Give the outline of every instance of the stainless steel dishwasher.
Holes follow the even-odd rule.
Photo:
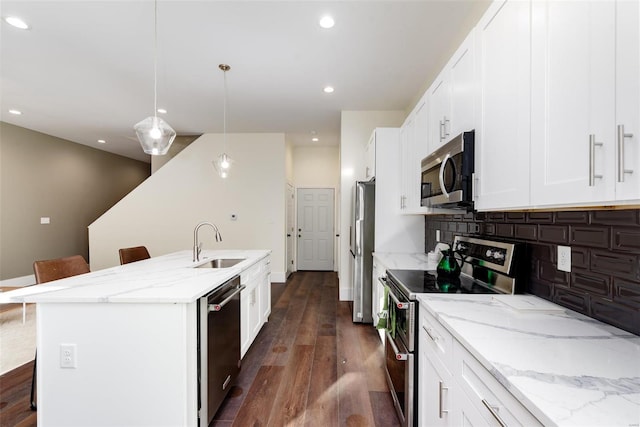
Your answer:
[[[206,424],[200,421],[200,425],[209,425],[239,372],[241,364],[240,351],[240,293],[246,286],[240,284],[240,277],[236,276],[223,284],[215,290],[201,298],[198,305],[199,318],[198,327],[198,344],[199,388],[198,407],[200,411],[200,420],[206,420]]]

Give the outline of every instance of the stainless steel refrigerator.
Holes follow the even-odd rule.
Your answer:
[[[363,182],[355,182],[353,201],[353,221],[350,240],[351,244],[351,254],[353,258],[352,269],[353,301],[353,322],[372,323],[372,275],[375,225],[375,181]]]

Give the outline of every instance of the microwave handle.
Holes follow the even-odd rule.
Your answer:
[[[449,194],[446,190],[444,182],[444,170],[448,161],[451,157],[449,153],[445,155],[445,157],[441,164],[439,174],[439,178],[440,188],[442,192],[445,197],[449,198]]]

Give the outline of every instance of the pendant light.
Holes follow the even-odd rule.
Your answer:
[[[172,143],[176,136],[176,133],[167,122],[157,116],[157,15],[157,0],[154,0],[154,49],[153,53],[154,59],[154,115],[146,118],[135,125],[134,128],[137,137],[145,153],[152,155],[163,155],[167,153]]]
[[[229,171],[231,166],[232,160],[226,153],[226,115],[227,93],[227,89],[226,72],[230,70],[230,66],[226,64],[220,64],[219,69],[223,71],[224,79],[224,90],[223,113],[223,153],[216,158],[213,162],[214,166],[218,173],[221,178],[226,179],[229,175]]]

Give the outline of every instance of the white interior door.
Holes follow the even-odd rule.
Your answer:
[[[286,278],[294,271],[294,243],[295,241],[294,236],[296,235],[295,230],[295,224],[294,220],[295,216],[295,200],[294,189],[291,184],[287,184],[286,200]]]
[[[332,271],[334,264],[334,189],[298,189],[297,213],[298,221],[297,270],[309,270]]]

